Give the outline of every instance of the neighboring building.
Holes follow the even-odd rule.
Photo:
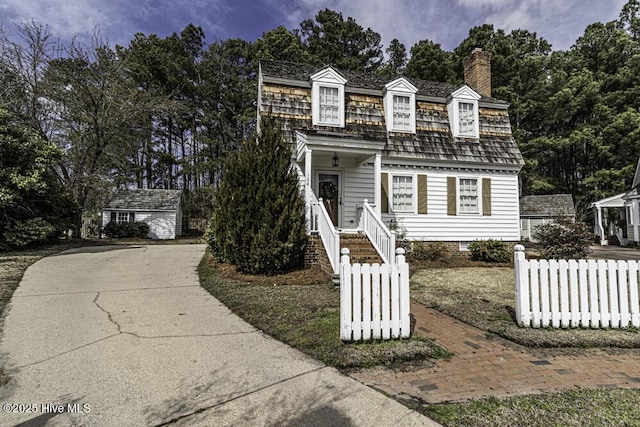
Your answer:
[[[616,244],[625,245],[628,243],[627,218],[631,217],[630,212],[624,213],[630,209],[625,209],[625,193],[617,195],[605,198],[591,204],[594,214],[594,234],[598,242],[602,245]]]
[[[292,165],[299,175],[301,188],[306,201],[310,235],[319,229],[316,208],[321,197],[335,234],[365,231],[362,218],[363,212],[370,212],[375,218],[367,221],[368,225],[380,219],[388,226],[405,231],[408,240],[443,241],[456,250],[465,250],[468,242],[479,239],[497,239],[514,242],[520,240],[518,174],[524,163],[511,131],[507,103],[491,97],[490,54],[477,48],[465,63],[465,84],[459,87],[403,77],[386,78],[376,74],[339,70],[330,66],[320,67],[286,62],[264,61],[260,64],[258,94],[258,117],[270,115],[280,119],[284,136],[293,148]],[[328,255],[335,258],[340,245],[331,245],[322,237]],[[367,231],[375,246],[377,238]]]
[[[537,227],[552,221],[558,217],[570,218],[573,222],[575,219],[575,209],[572,196],[571,194],[555,194],[553,195],[531,195],[520,198],[520,209],[521,239],[528,241],[535,241],[534,237]]]
[[[137,221],[147,223],[149,227],[149,237],[153,239],[174,239],[182,234],[181,192],[177,190],[147,189],[128,189],[116,191],[101,213],[103,227],[113,221],[120,223]]]
[[[594,210],[594,233],[601,245],[616,244],[626,245],[631,244],[636,245],[640,245],[640,159],[639,157],[630,191],[594,202],[590,205]]]

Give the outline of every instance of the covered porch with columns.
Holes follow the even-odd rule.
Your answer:
[[[295,161],[297,165],[307,210],[309,232],[311,227],[311,206],[321,198],[336,231],[357,231],[365,200],[372,204],[376,214],[380,217],[382,152],[385,141],[371,141],[345,134],[316,132],[308,133],[296,131],[296,150]]]
[[[610,237],[615,236],[619,243],[624,246],[627,242],[627,230],[625,218],[625,201],[624,199],[625,193],[623,193],[600,200],[591,204],[594,216],[594,235],[598,238],[600,245],[608,245]]]

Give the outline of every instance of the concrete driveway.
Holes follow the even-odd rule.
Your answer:
[[[592,259],[600,259],[623,260],[640,260],[640,251],[639,249],[616,246],[608,246],[592,245],[590,247],[592,251],[587,258]]]
[[[432,421],[352,379],[263,334],[237,317],[199,286],[196,267],[204,252],[204,245],[153,245],[149,246],[91,247],[71,250],[41,260],[28,269],[7,310],[0,350],[3,366],[12,379],[0,392],[3,412],[0,416],[0,425],[90,425],[113,426],[181,425],[435,425]]]

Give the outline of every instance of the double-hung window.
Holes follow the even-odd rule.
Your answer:
[[[401,77],[385,85],[383,103],[385,114],[386,127],[389,132],[416,133],[416,98],[417,88],[406,79]]]
[[[346,79],[331,67],[327,67],[309,77],[312,82],[312,124],[316,126],[345,127],[345,89]]]
[[[393,129],[400,130],[411,131],[411,121],[412,117],[410,103],[410,96],[393,95]]]
[[[466,140],[472,139],[479,140],[479,103],[480,95],[464,84],[462,87],[451,94],[451,98],[447,101],[447,106],[451,131],[454,138],[462,138]]]
[[[325,124],[329,124],[340,125],[340,102],[339,91],[337,87],[319,86],[319,122]]]
[[[460,135],[469,136],[475,136],[475,119],[474,104],[467,102],[458,102],[459,114],[459,127]]]
[[[414,192],[413,185],[413,177],[406,175],[394,175],[392,181],[392,207],[394,212],[414,212],[413,197]]]
[[[478,180],[474,178],[460,178],[459,183],[459,213],[479,213],[478,192]]]

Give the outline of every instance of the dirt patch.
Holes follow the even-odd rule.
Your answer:
[[[421,303],[488,332],[492,333],[529,348],[561,349],[566,348],[640,348],[640,332],[636,329],[544,329],[522,328],[517,325],[515,319],[515,281],[513,268],[489,268],[472,267],[468,268],[430,269],[418,271],[411,277],[411,296]],[[564,350],[554,350],[559,354]]]
[[[209,259],[208,265],[216,269],[218,276],[222,278],[240,282],[244,282],[262,286],[285,286],[289,285],[304,286],[309,286],[325,284],[330,280],[330,276],[318,268],[313,268],[296,270],[281,274],[271,276],[246,274],[239,272],[235,266],[228,264],[217,264],[213,259]]]

